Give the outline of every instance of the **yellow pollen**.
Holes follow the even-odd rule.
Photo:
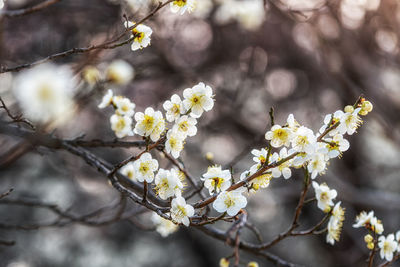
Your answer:
[[[52,99],[53,93],[50,86],[46,84],[43,84],[39,89],[38,94],[39,98],[43,101],[50,101]]]
[[[235,203],[233,199],[231,199],[228,195],[227,199],[225,199],[224,203],[227,208],[228,206],[228,208],[234,205]]]
[[[144,119],[143,123],[144,121],[145,130],[148,131],[152,129],[153,127],[154,122],[154,118],[152,116],[146,115],[145,115]]]
[[[177,0],[173,1],[173,4],[178,5],[176,6],[182,7],[186,5],[186,0]]]

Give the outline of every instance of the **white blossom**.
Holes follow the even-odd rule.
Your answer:
[[[172,129],[174,131],[180,132],[184,137],[185,138],[188,136],[192,136],[196,135],[197,131],[197,126],[196,128],[197,121],[195,118],[185,115],[176,120],[176,121]]]
[[[107,67],[106,72],[106,77],[107,81],[114,83],[118,85],[125,85],[129,83],[134,77],[135,73],[133,68],[128,62],[118,59],[120,60],[115,60],[111,62],[111,64]]]
[[[299,127],[291,141],[293,149],[298,152],[305,152],[309,154],[312,154],[315,150],[316,142],[316,138],[312,130],[304,126],[300,126],[302,127]]]
[[[134,132],[140,135],[145,137],[150,136],[151,140],[155,142],[159,139],[161,134],[165,128],[165,122],[162,115],[161,111],[154,111],[154,109],[150,107],[147,107],[144,113],[140,112],[135,113],[135,117],[136,123],[135,127]]]
[[[131,45],[131,50],[133,51],[144,48],[150,45],[151,40],[152,30],[151,28],[143,24],[140,24],[131,30],[131,34],[132,32],[131,38],[133,38],[133,41]],[[125,27],[127,28],[131,27],[136,24],[134,22],[129,21],[124,23]]]
[[[73,91],[76,83],[74,82],[73,73],[70,68],[63,66],[58,66],[48,63],[47,63],[22,72],[17,76],[13,86],[13,91],[18,102],[23,111],[25,117],[33,121],[41,123],[47,123],[53,121],[61,122],[66,120],[73,110]]]
[[[382,259],[386,259],[388,261],[392,261],[393,257],[393,253],[395,253],[398,249],[398,243],[395,239],[394,234],[390,234],[386,237],[384,236],[380,236],[378,240],[378,245],[380,249],[380,256]]]
[[[186,11],[189,13],[193,12],[196,6],[196,0],[175,0],[170,3],[170,8],[173,13],[181,12],[180,13],[182,16]],[[199,0],[201,1],[203,0]]]
[[[155,177],[155,183],[156,187],[155,188],[157,193],[161,199],[165,200],[170,197],[172,197],[178,194],[180,195],[181,190],[183,189],[183,185],[180,179],[179,178],[177,171],[173,171],[165,170],[160,168],[156,176]]]
[[[221,213],[226,212],[230,216],[235,216],[242,208],[246,207],[247,203],[247,199],[242,194],[244,188],[242,188],[232,191],[224,191],[219,194],[216,199],[213,203],[213,208],[217,211]]]
[[[201,179],[204,181],[204,186],[208,189],[210,194],[216,193],[227,190],[231,185],[231,174],[229,170],[222,170],[221,166],[213,166],[208,168],[207,172],[205,173]]]
[[[172,95],[171,100],[168,100],[164,102],[163,107],[166,111],[166,117],[167,121],[172,122],[178,119],[181,115],[186,113],[186,111],[183,106],[182,100],[180,98],[177,94],[173,94],[175,95]]]
[[[317,200],[317,204],[318,208],[325,212],[329,212],[330,211],[330,207],[334,205],[333,200],[334,199],[335,199],[337,195],[337,191],[333,189],[331,190],[325,183],[319,184],[315,182],[312,183],[315,191],[315,196]]]
[[[337,134],[332,137],[334,138],[326,138],[323,140],[327,143],[324,144],[326,150],[326,154],[330,157],[328,158],[334,158],[339,156],[344,152],[348,150],[350,146],[349,142],[345,139],[342,137],[344,136],[338,133]]]
[[[278,148],[282,146],[289,146],[291,141],[292,135],[292,131],[288,128],[282,127],[279,125],[274,125],[265,135],[265,139],[270,140],[272,146],[276,148]]]
[[[156,228],[156,230],[162,237],[166,237],[171,234],[175,232],[179,229],[179,227],[171,221],[163,218],[156,213],[154,211],[151,218]]]
[[[310,158],[309,162],[307,166],[309,172],[310,172],[312,180],[313,179],[315,179],[318,174],[324,173],[324,172],[326,168],[326,163],[327,163],[325,155],[321,153],[315,153],[311,155]]]
[[[133,135],[132,126],[132,118],[128,116],[122,116],[115,114],[110,117],[111,128],[115,133],[115,134],[118,138],[122,138],[126,136],[131,136]]]
[[[133,162],[129,162],[129,163],[122,167],[120,171],[121,173],[122,174],[126,176],[130,179],[134,181],[136,181],[137,180],[135,174],[135,170]]]
[[[292,175],[290,167],[292,163],[292,160],[287,160],[271,170],[272,172],[272,176],[275,178],[279,178],[282,174],[285,179],[289,179]],[[285,147],[280,150],[279,154],[275,152],[271,157],[271,162],[278,162],[283,159],[291,155],[289,153]]]
[[[102,109],[112,104],[113,102],[113,92],[110,88],[105,95],[103,97],[101,102],[98,106],[98,108]]]
[[[335,241],[339,241],[342,227],[343,227],[344,216],[345,210],[340,206],[341,202],[338,202],[334,207],[332,211],[332,214],[329,220],[327,230],[328,228],[328,232],[326,238],[326,242],[332,244],[330,245],[334,245]]]
[[[354,228],[365,227],[370,230],[374,231],[378,234],[382,234],[384,230],[382,222],[374,216],[374,211],[369,211],[371,212],[367,213],[363,210],[356,218],[356,223],[352,225]]]
[[[171,205],[171,218],[172,218],[174,222],[184,224],[185,226],[189,226],[190,222],[189,218],[193,216],[194,214],[194,209],[191,205],[187,204],[184,198],[180,196],[178,196],[172,200]]]
[[[190,110],[191,111],[190,115],[195,118],[199,118],[202,115],[203,111],[208,111],[212,109],[214,105],[214,101],[212,97],[212,90],[210,86],[204,84],[204,83],[200,82],[200,83],[196,85],[191,88],[188,88],[183,91],[184,101],[183,99],[183,104],[186,110]]]
[[[132,117],[134,114],[134,109],[136,105],[127,98],[123,97],[114,97],[113,100],[113,104],[115,105],[116,109],[116,114],[123,116],[127,116]]]
[[[165,148],[167,152],[171,154],[174,158],[178,158],[180,156],[180,152],[183,150],[185,137],[181,132],[175,130],[171,130],[167,132],[167,138],[165,144]]]
[[[146,153],[142,154],[140,158],[135,161],[134,160],[134,165],[136,177],[139,182],[143,182],[145,181],[149,183],[153,181],[154,177],[154,173],[158,168],[159,165],[157,160],[156,159],[152,159],[152,157],[150,153],[146,152]]]
[[[249,182],[252,186],[251,188],[252,192],[255,192],[256,191],[260,188],[267,188],[269,185],[272,178],[272,174],[270,173],[266,173],[256,177]],[[252,170],[249,170],[242,172],[240,176],[240,180],[242,181],[246,179],[250,176],[253,175],[256,171]]]
[[[360,125],[362,122],[361,118],[358,115],[359,111],[360,113],[361,108],[357,108],[352,112],[348,112],[343,115],[340,119],[340,123],[338,127],[339,132],[343,133],[346,132],[348,133],[346,134],[352,135]]]

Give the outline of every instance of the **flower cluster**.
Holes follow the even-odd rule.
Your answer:
[[[180,157],[180,152],[183,150],[185,141],[187,137],[196,135],[197,131],[197,119],[202,115],[204,111],[209,111],[214,107],[214,102],[211,87],[201,82],[191,88],[188,88],[183,91],[183,100],[176,94],[172,95],[171,99],[164,102],[163,107],[166,112],[166,118],[168,122],[174,123],[171,129],[167,132],[165,146],[166,151],[176,158]]]
[[[383,235],[384,228],[382,222],[374,215],[374,211],[367,212],[363,211],[356,217],[356,221],[353,225],[354,228],[358,228],[362,227],[368,230],[370,233],[364,236],[364,240],[366,244],[368,249],[374,250],[377,243],[380,252],[380,257],[387,260],[389,262],[393,260],[394,254],[400,253],[400,230],[395,234],[391,233],[386,236]]]
[[[349,149],[349,142],[343,138],[345,134],[353,134],[362,122],[360,115],[365,115],[372,110],[372,104],[364,99],[360,99],[355,106],[348,106],[344,109],[325,116],[324,123],[319,132],[315,133],[310,129],[298,123],[292,114],[289,115],[284,125],[275,124],[265,135],[265,139],[269,141],[269,147],[251,150],[254,163],[249,170],[245,170],[240,176],[241,183],[250,191],[256,191],[260,188],[268,187],[272,177],[278,178],[282,176],[286,179],[290,178],[292,174],[291,168],[303,167],[312,179],[324,173],[330,159],[338,157],[345,151]],[[213,204],[214,209],[220,212],[226,212],[232,216],[236,215],[247,203],[246,197],[242,195],[244,193],[243,186],[231,191],[232,179],[229,170],[222,170],[220,166],[212,166],[203,176],[204,186],[208,189],[210,194],[218,193]],[[335,204],[333,200],[338,196],[336,190],[331,190],[325,183],[319,184],[313,181],[318,207],[329,216],[327,242],[331,244],[339,240],[340,234],[343,224],[345,210],[341,206],[341,201]],[[274,153],[273,149],[281,149]]]
[[[171,99],[164,102],[163,106],[166,112],[165,117],[168,122],[173,123],[171,127],[167,129],[165,120],[162,112],[154,110],[152,107],[147,107],[144,112],[134,112],[135,104],[127,98],[120,96],[114,96],[113,91],[109,90],[104,96],[98,107],[103,108],[110,106],[114,107],[115,112],[110,119],[112,129],[118,138],[121,138],[135,134],[142,136],[148,142],[164,142],[166,152],[171,154],[175,158],[179,157],[185,141],[188,136],[194,136],[197,132],[197,119],[202,116],[203,112],[211,110],[214,104],[211,86],[200,83],[183,91],[183,101],[178,95],[174,94]],[[157,195],[163,200],[172,199],[171,204],[170,216],[173,222],[177,223],[181,223],[188,226],[190,222],[189,218],[195,214],[192,205],[186,204],[186,200],[182,197],[185,175],[181,172],[175,169],[168,170],[160,168],[157,160],[152,158],[152,155],[148,152],[144,152],[135,161],[125,164],[119,171],[133,181],[144,182],[148,184],[154,183],[154,188]],[[165,236],[171,227],[165,224],[165,222],[157,219],[157,229]],[[133,127],[133,116],[136,123]]]
[[[134,109],[136,105],[127,98],[120,96],[114,96],[113,91],[109,89],[98,106],[101,109],[105,108],[111,105],[114,108],[115,112],[110,118],[111,127],[115,134],[118,138],[122,138],[126,136],[133,136],[132,123],[132,118],[135,113]]]

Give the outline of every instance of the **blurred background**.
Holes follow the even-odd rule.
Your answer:
[[[105,89],[113,88],[115,93],[129,97],[136,105],[136,111],[142,111],[149,106],[162,111],[162,103],[174,93],[181,95],[183,90],[201,81],[213,87],[216,101],[214,109],[201,117],[197,136],[188,139],[182,158],[188,170],[198,179],[210,163],[205,157],[206,152],[213,152],[214,163],[232,167],[237,176],[252,165],[251,149],[266,147],[264,135],[270,124],[268,112],[272,106],[275,110],[275,122],[282,125],[290,113],[302,124],[317,131],[322,124],[324,116],[355,102],[361,93],[374,104],[374,110],[366,117],[358,133],[349,137],[351,146],[341,159],[332,159],[326,174],[317,178],[319,183],[325,182],[338,191],[338,198],[346,209],[346,218],[340,241],[333,246],[325,243],[325,235],[288,238],[269,250],[284,259],[308,266],[364,266],[369,252],[363,240],[365,230],[352,228],[355,216],[362,210],[374,210],[377,217],[383,221],[386,235],[400,229],[400,119],[400,67],[399,63],[400,1],[394,0],[198,0],[197,9],[191,14],[172,14],[167,6],[145,23],[153,29],[151,47],[132,52],[129,45],[110,50],[96,50],[82,55],[71,55],[54,62],[72,66],[80,83],[79,90],[93,90],[93,95],[84,101],[74,115],[56,129],[56,136],[69,139],[85,134],[85,139],[113,140],[115,136],[109,125],[110,110],[97,109]],[[218,266],[219,259],[233,253],[230,247],[203,234],[195,229],[182,228],[176,233],[164,238],[152,230],[150,216],[144,213],[133,220],[92,227],[78,224],[29,230],[0,229],[0,239],[15,240],[14,246],[0,246],[0,266],[15,267],[46,266]],[[102,42],[123,31],[124,15],[137,22],[154,7],[153,1],[139,0],[63,0],[41,11],[21,17],[0,16],[0,65],[10,67],[29,62],[75,47],[82,47]],[[0,187],[2,192],[14,187],[10,196],[54,203],[77,214],[84,214],[119,201],[119,195],[107,182],[106,177],[78,158],[65,152],[39,148],[25,152],[0,166]],[[249,220],[261,230],[265,241],[285,230],[290,224],[302,185],[302,173],[297,169],[290,180],[274,179],[269,187],[249,196]],[[115,59],[125,60],[134,68],[135,78],[125,85],[107,84],[100,91],[81,80],[83,68],[90,65],[102,71]],[[0,204],[0,222],[14,224],[47,223],[56,217],[44,209]],[[2,73],[0,77],[0,95],[16,114],[19,109],[11,89],[17,73]],[[133,148],[97,148],[90,150],[113,164],[138,151]],[[324,216],[314,204],[306,205],[300,220],[303,230],[317,222]],[[6,155],[19,147],[21,139],[0,136],[1,152]],[[6,0],[3,11],[28,7],[41,2],[26,0]],[[263,266],[274,266],[268,262],[242,252],[242,261],[256,260]],[[244,231],[244,238],[255,241],[251,233]],[[125,140],[138,140],[137,136]]]

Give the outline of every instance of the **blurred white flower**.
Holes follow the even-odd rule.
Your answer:
[[[129,83],[134,77],[135,73],[133,67],[127,62],[123,60],[115,60],[107,67],[106,72],[106,77],[107,81],[114,83],[118,85],[125,85]]]
[[[132,118],[128,116],[121,116],[117,114],[113,114],[110,118],[111,127],[115,134],[118,138],[122,138],[126,136],[131,136],[133,135],[132,126]]]
[[[114,97],[113,100],[113,104],[115,105],[116,109],[116,114],[123,116],[127,116],[132,117],[134,114],[134,109],[136,105],[129,100],[128,98],[122,97]]]
[[[132,43],[131,46],[131,50],[133,51],[144,48],[150,45],[151,40],[152,30],[151,28],[145,25],[141,24],[140,24],[131,30],[132,33],[131,38],[134,38]],[[136,24],[134,22],[129,21],[124,23],[125,27],[128,28]]]
[[[156,230],[162,237],[166,237],[171,234],[175,232],[179,229],[179,227],[171,221],[163,218],[156,213],[154,211],[151,218],[156,228]]]
[[[196,5],[196,0],[175,0],[170,3],[170,8],[173,13],[181,12],[180,13],[182,16],[187,10],[189,14],[190,13],[195,9]]]
[[[41,123],[46,123],[51,121],[60,123],[66,120],[73,110],[73,91],[76,84],[73,78],[73,74],[69,67],[61,66],[57,66],[49,63],[34,67],[34,68],[22,72],[17,76],[13,85],[13,92],[23,111],[25,117],[33,121]]]
[[[388,261],[392,261],[393,257],[393,253],[394,253],[397,251],[398,247],[398,243],[395,239],[394,234],[390,234],[386,237],[384,236],[380,236],[378,240],[378,245],[381,250],[380,251],[380,256],[382,259],[386,259]]]
[[[120,171],[121,173],[122,174],[126,176],[130,179],[134,181],[136,181],[137,180],[135,176],[135,171],[133,162],[129,162],[129,163],[122,167]]]
[[[101,102],[98,106],[98,108],[102,109],[112,104],[113,102],[113,92],[110,88],[105,95],[103,97]]]

